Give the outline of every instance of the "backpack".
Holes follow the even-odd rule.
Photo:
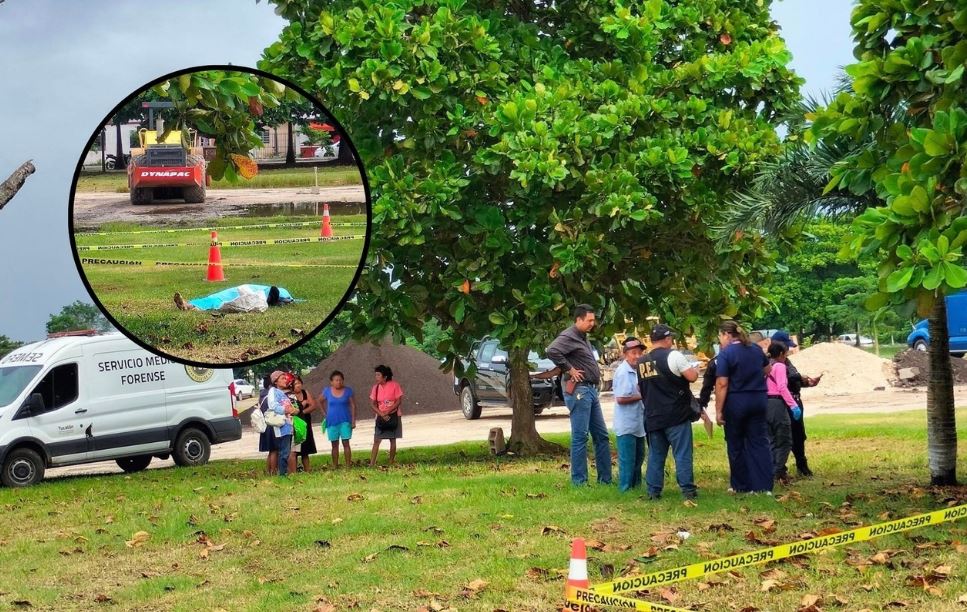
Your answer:
[[[264,397],[260,402],[251,412],[250,418],[253,429],[260,434],[265,432],[267,428],[267,425],[262,407],[262,404],[266,401]]]

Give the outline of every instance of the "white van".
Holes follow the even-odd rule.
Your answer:
[[[233,370],[194,368],[149,353],[119,333],[101,335],[87,332],[53,335],[46,340],[18,348],[0,360],[0,482],[7,486],[25,486],[41,481],[46,468],[114,459],[126,473],[145,469],[153,457],[172,458],[179,466],[198,466],[208,462],[212,445],[241,438],[241,425],[232,394]]]

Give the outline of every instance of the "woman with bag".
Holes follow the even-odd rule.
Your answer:
[[[270,380],[274,386],[270,389],[267,398],[268,408],[266,412],[266,423],[273,427],[278,446],[279,475],[285,477],[288,472],[293,434],[292,416],[297,411],[284,391],[291,385],[292,375],[278,370],[271,373]]]
[[[278,474],[278,462],[279,450],[274,427],[267,427],[260,433],[259,442],[259,452],[268,452],[266,468],[269,476]],[[268,408],[267,397],[272,387],[272,383],[270,379],[270,375],[266,375],[263,380],[263,387],[260,391],[259,396],[259,402],[252,411],[259,411],[264,415]]]
[[[376,416],[375,423],[374,443],[372,449],[370,467],[375,467],[381,440],[386,439],[390,440],[389,465],[395,465],[396,440],[402,437],[402,427],[400,405],[404,394],[398,383],[392,380],[393,376],[392,370],[384,365],[379,365],[374,369],[376,382],[371,391],[370,396],[372,409]]]

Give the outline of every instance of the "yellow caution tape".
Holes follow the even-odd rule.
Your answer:
[[[320,264],[278,263],[218,263],[210,264],[206,262],[175,262],[93,258],[81,258],[81,264],[91,265],[145,266],[168,267],[191,266],[210,266],[208,265],[235,267],[278,267],[311,268],[345,268],[356,269],[358,265],[344,264]]]
[[[933,525],[958,520],[967,516],[967,504],[959,506],[849,530],[731,556],[657,572],[624,578],[591,586],[590,591],[599,595],[610,595],[648,589],[724,571],[757,565],[799,555],[816,553],[828,549]]]
[[[653,603],[647,601],[628,598],[615,595],[607,595],[596,593],[591,590],[568,586],[566,590],[566,597],[568,604],[564,609],[575,611],[593,610],[595,605],[602,605],[646,612],[688,612],[687,610]]]
[[[130,234],[171,233],[190,231],[203,231],[207,232],[234,229],[292,228],[313,226],[319,228],[321,221],[308,221],[306,222],[294,222],[244,225],[234,226],[223,226],[155,229],[151,230],[138,230],[103,232],[75,232],[75,236],[115,235]],[[330,227],[360,227],[367,226],[366,222],[331,222]]]
[[[346,235],[326,238],[320,237],[311,237],[263,240],[242,240],[217,243],[221,246],[238,247],[276,245],[321,242],[329,242],[364,239],[366,235]],[[206,247],[213,246],[211,242],[204,243],[174,243],[115,245],[80,245],[76,246],[77,251],[99,251],[133,249],[185,247]]]

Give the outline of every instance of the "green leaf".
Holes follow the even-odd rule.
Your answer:
[[[905,244],[900,244],[896,249],[896,253],[899,258],[903,260],[909,260],[913,258],[913,251],[911,247]]]
[[[945,261],[943,264],[945,274],[944,274],[946,283],[953,289],[960,289],[967,286],[967,269],[959,265]]]
[[[888,292],[893,293],[897,292],[907,287],[913,272],[913,267],[904,267],[898,269],[889,275],[886,282]]]
[[[924,151],[929,155],[933,157],[938,157],[948,155],[951,150],[948,135],[930,129],[923,142]]]
[[[504,325],[507,323],[507,319],[501,314],[494,312],[490,313],[488,318],[491,323],[498,326]]]
[[[465,302],[462,300],[457,303],[457,304],[454,310],[454,319],[457,323],[461,323],[463,321],[465,314]]]
[[[865,301],[864,306],[868,311],[875,311],[887,305],[890,299],[890,294],[878,292],[872,295]]]
[[[944,279],[943,268],[941,264],[933,267],[928,271],[923,280],[923,287],[928,290],[933,290],[940,286]]]
[[[916,185],[911,192],[910,197],[910,201],[912,208],[918,212],[928,212],[930,205],[928,195],[926,190],[920,185]]]

